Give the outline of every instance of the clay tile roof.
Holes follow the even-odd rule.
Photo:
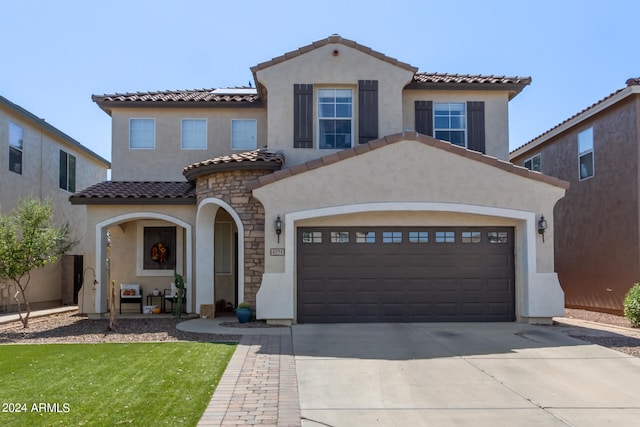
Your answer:
[[[257,149],[251,151],[218,157],[199,162],[186,166],[183,170],[183,174],[190,182],[199,176],[217,172],[242,169],[279,170],[284,163],[284,155],[267,149]]]
[[[247,87],[242,87],[211,89],[178,90],[172,91],[143,92],[129,93],[122,93],[99,95],[93,95],[92,100],[98,104],[105,112],[110,113],[110,107],[116,105],[124,107],[146,106],[152,103],[161,105],[157,106],[178,106],[189,107],[194,105],[215,107],[246,106],[254,104],[261,105],[261,100],[255,88]]]
[[[69,197],[69,201],[73,204],[186,204],[196,204],[195,188],[190,182],[152,182],[130,181],[106,181],[91,186],[73,194]]]
[[[415,74],[412,82],[406,87],[412,89],[457,89],[455,88],[474,89],[507,90],[510,91],[510,99],[514,97],[524,89],[532,81],[530,77],[514,77],[487,75],[454,74],[440,73],[431,73],[421,72]]]

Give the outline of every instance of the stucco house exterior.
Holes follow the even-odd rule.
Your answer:
[[[621,314],[625,295],[633,284],[640,281],[640,246],[638,193],[639,189],[640,105],[640,79],[630,78],[625,86],[559,124],[511,153],[512,162],[570,182],[570,188],[564,198],[558,202],[554,210],[555,264],[565,296],[567,308],[579,308]]]
[[[568,186],[565,182],[510,164],[508,154],[508,102],[530,83],[530,78],[422,73],[412,66],[336,34],[252,67],[256,87],[118,94],[94,96],[95,103],[113,118],[112,180],[76,192],[70,199],[74,205],[86,206],[90,218],[85,236],[93,241],[87,259],[94,259],[100,283],[140,283],[146,296],[153,288],[166,289],[172,281],[174,268],[185,277],[187,311],[199,313],[203,307],[223,300],[235,306],[244,300],[254,306],[256,317],[274,323],[440,321],[505,321],[544,322],[563,313],[563,296],[553,265],[553,227],[549,227],[543,240],[536,225],[541,215],[549,216]],[[107,311],[107,288],[100,285],[92,299],[84,302],[98,315]],[[168,247],[168,258],[161,260],[151,254],[159,247]]]
[[[105,180],[110,163],[71,137],[27,110],[0,95],[0,143],[4,146],[0,152],[0,213],[7,214],[14,210],[19,200],[26,198],[35,198],[41,200],[50,200],[54,206],[54,221],[58,224],[69,223],[71,239],[81,242],[58,262],[33,272],[27,292],[32,309],[44,308],[64,304],[77,304],[83,269],[83,252],[82,239],[86,226],[86,209],[71,206],[67,199],[75,191]],[[0,287],[0,310],[14,310],[13,287],[3,283]]]

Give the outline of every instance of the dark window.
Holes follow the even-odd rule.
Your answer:
[[[524,161],[524,167],[530,170],[535,171],[541,172],[541,154],[539,153],[534,156]]]
[[[143,269],[148,270],[171,270],[175,268],[176,264],[176,227],[144,227],[143,262]]]
[[[9,170],[18,174],[22,174],[23,166],[23,128],[11,122],[9,122]]]
[[[579,178],[582,180],[592,177],[594,174],[594,157],[593,134],[593,128],[589,128],[578,134],[579,171]]]
[[[71,192],[75,192],[76,186],[76,157],[61,150],[60,151],[59,183],[59,187],[64,190]]]

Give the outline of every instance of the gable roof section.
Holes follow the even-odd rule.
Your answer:
[[[520,93],[532,81],[531,77],[514,77],[487,75],[454,74],[440,73],[427,73],[424,72],[415,74],[412,82],[405,87],[407,89],[450,90],[501,90],[508,91],[510,100]]]
[[[108,95],[93,95],[92,100],[98,104],[100,108],[110,115],[112,107],[146,107],[150,106],[159,107],[187,107],[228,108],[259,107],[263,105],[261,100],[254,88],[244,86],[233,88],[203,89],[149,92],[119,93]]]
[[[612,93],[588,107],[577,113],[555,126],[533,139],[517,148],[510,153],[510,159],[513,159],[535,149],[557,135],[577,125],[587,119],[635,94],[640,94],[640,78],[631,78],[626,81],[627,87],[622,88]]]
[[[327,38],[316,41],[310,44],[284,54],[250,68],[254,75],[254,79],[256,82],[255,76],[256,72],[274,65],[302,55],[308,52],[329,44],[340,44],[355,49],[396,66],[400,67],[415,73],[418,69],[408,64],[387,56],[368,47],[351,40],[343,38],[337,34],[333,34]]]
[[[435,148],[447,151],[453,154],[469,158],[503,170],[516,175],[542,182],[565,189],[569,189],[569,183],[560,179],[529,170],[523,167],[471,150],[415,132],[403,132],[372,141],[368,143],[359,145],[351,149],[344,150],[327,156],[285,169],[280,170],[268,175],[261,176],[248,184],[248,189],[252,190],[271,183],[356,156],[402,141],[416,141]]]
[[[213,173],[234,170],[271,170],[273,171],[281,169],[284,162],[284,154],[273,152],[266,149],[258,149],[247,152],[228,155],[214,158],[189,165],[183,169],[183,175],[190,181],[194,181],[197,177]]]
[[[32,113],[16,104],[1,96],[0,97],[0,103],[8,108],[36,127],[41,128],[56,136],[75,148],[83,152],[100,163],[101,163],[107,168],[111,168],[111,163],[76,140],[60,130],[46,122],[44,119],[38,117]]]
[[[69,198],[70,203],[76,205],[99,205],[149,204],[196,205],[195,187],[190,182],[150,182],[128,181],[105,181],[91,186],[73,194]]]

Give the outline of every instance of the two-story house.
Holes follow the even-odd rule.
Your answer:
[[[640,79],[634,78],[627,80],[627,85],[559,124],[511,153],[511,162],[569,182],[571,186],[566,195],[556,206],[554,213],[555,235],[555,264],[566,299],[566,306],[621,314],[625,295],[633,284],[640,281],[639,168],[638,154],[640,145]]]
[[[256,87],[94,96],[95,102],[113,118],[113,179],[73,194],[70,202],[87,207],[91,219],[87,229],[100,282],[140,283],[146,294],[155,288],[168,288],[174,268],[185,277],[188,312],[199,312],[202,306],[224,300],[234,305],[245,300],[255,307],[257,317],[271,322],[544,321],[563,313],[563,296],[553,266],[552,209],[568,187],[565,182],[515,166],[508,161],[508,102],[530,83],[529,78],[421,73],[414,67],[342,37],[334,35],[252,67]],[[100,287],[91,302],[97,314],[107,311],[107,287]],[[544,214],[551,225],[541,236],[536,225]]]
[[[27,296],[32,309],[78,303],[78,293],[82,281],[84,248],[81,240],[86,228],[86,209],[71,207],[67,198],[75,191],[105,180],[110,163],[49,123],[0,95],[0,143],[4,146],[0,153],[0,213],[8,214],[15,209],[19,200],[25,198],[35,198],[39,200],[50,200],[54,207],[54,221],[60,225],[69,223],[71,239],[80,241],[60,262],[32,272]],[[10,284],[2,284],[0,290],[1,310],[13,310],[15,306],[13,297],[14,289]]]

